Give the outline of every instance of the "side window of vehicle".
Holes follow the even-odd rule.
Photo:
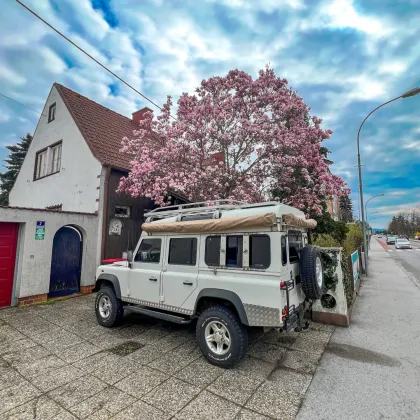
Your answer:
[[[243,240],[243,237],[239,235],[231,235],[226,237],[226,267],[242,267]]]
[[[287,264],[287,251],[286,236],[283,235],[281,238],[281,248],[282,260],[282,264],[283,266]]]
[[[209,236],[206,238],[205,253],[205,263],[209,266],[219,266],[220,264],[220,257],[221,237],[219,236]]]
[[[135,257],[135,262],[152,263],[159,263],[161,254],[161,239],[155,238],[151,239],[143,239]]]
[[[250,246],[249,266],[250,268],[259,269],[267,269],[270,265],[270,255],[271,257],[270,248],[270,237],[267,235],[250,235],[249,248]]]
[[[170,238],[169,254],[168,263],[174,265],[196,265],[197,243],[197,238]]]
[[[290,264],[299,262],[299,252],[303,245],[302,233],[299,231],[289,231],[288,235],[289,247],[289,260]]]

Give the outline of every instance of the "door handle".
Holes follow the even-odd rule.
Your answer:
[[[193,282],[190,282],[184,281],[183,284],[186,285],[192,286],[193,284]]]
[[[150,281],[157,282],[157,278],[149,278]]]

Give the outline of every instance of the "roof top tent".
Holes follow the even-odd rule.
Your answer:
[[[145,214],[147,218],[142,228],[146,233],[159,232],[185,233],[190,232],[219,232],[225,230],[236,230],[246,228],[259,228],[264,227],[268,230],[281,230],[285,225],[303,228],[316,228],[316,222],[310,219],[306,220],[303,212],[293,207],[275,202],[256,203],[252,204],[230,200],[219,200],[193,203],[177,206],[171,206],[159,208]]]

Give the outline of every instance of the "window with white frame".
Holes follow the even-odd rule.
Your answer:
[[[60,142],[46,148],[40,151],[36,154],[34,178],[35,180],[60,172],[61,166],[62,143]]]

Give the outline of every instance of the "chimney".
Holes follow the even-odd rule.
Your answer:
[[[143,108],[133,113],[132,114],[132,120],[139,125],[140,121],[144,120],[144,117],[145,113],[150,112],[154,113],[153,112],[150,108],[146,107]]]

